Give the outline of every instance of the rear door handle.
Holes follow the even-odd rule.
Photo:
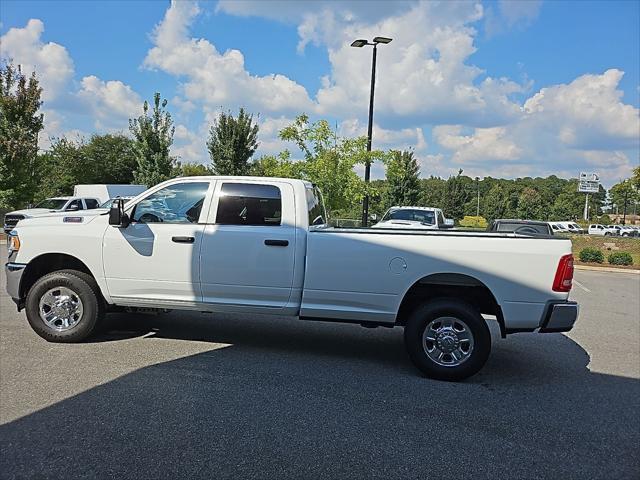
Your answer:
[[[270,246],[281,246],[285,247],[289,245],[289,241],[287,240],[282,240],[266,239],[264,242],[265,245]]]
[[[172,241],[176,243],[190,243],[190,244],[195,242],[195,237],[189,236],[172,236]]]

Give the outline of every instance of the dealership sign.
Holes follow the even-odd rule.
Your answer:
[[[591,173],[581,172],[579,178],[578,192],[587,193],[598,193],[600,184],[599,179],[599,175],[595,173]]]

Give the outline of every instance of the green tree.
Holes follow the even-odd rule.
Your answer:
[[[444,179],[432,176],[428,178],[420,180],[421,193],[419,201],[419,206],[434,207],[440,206],[444,193],[446,182]]]
[[[338,137],[336,133],[332,131],[327,121],[323,120],[310,124],[308,116],[300,115],[293,123],[279,132],[282,140],[295,143],[303,154],[305,159],[301,162],[294,162],[298,178],[303,178],[317,185],[322,190],[327,211],[353,214],[367,191],[370,195],[375,194],[375,189],[371,184],[366,185],[354,170],[355,165],[384,158],[384,153],[380,151],[366,152],[367,141],[366,137],[360,137],[353,139]],[[282,152],[281,159],[289,160],[289,154]]]
[[[285,150],[276,156],[274,155],[264,155],[251,164],[250,174],[257,176],[291,178],[302,178],[301,165],[291,161],[289,152]]]
[[[529,187],[525,187],[520,194],[518,198],[517,216],[522,219],[533,220],[541,219],[543,217],[542,213],[543,207],[542,198],[536,189]]]
[[[95,162],[87,157],[84,150],[85,144],[81,138],[76,141],[64,137],[52,139],[51,148],[41,156],[42,181],[34,199],[38,200],[52,196],[65,195],[72,195],[75,185],[97,183]]]
[[[640,191],[640,166],[636,166],[633,170],[631,181],[635,188]]]
[[[385,194],[386,198],[386,203],[388,207],[396,205],[405,206],[417,205],[420,197],[419,165],[412,151],[391,151],[386,161],[386,172],[387,186]]]
[[[463,170],[461,168],[457,175],[449,177],[445,184],[442,198],[440,204],[442,205],[442,209],[447,216],[456,220],[461,220],[464,216],[464,207],[470,195],[470,192],[465,184],[462,174]]]
[[[572,220],[579,217],[580,212],[579,207],[577,209],[575,202],[575,194],[564,192],[557,196],[551,207],[550,219],[558,221],[567,220]]]
[[[91,167],[93,180],[91,183],[110,184],[129,184],[134,182],[134,173],[138,165],[135,142],[130,138],[122,134],[107,134],[103,135],[93,134],[86,144],[82,145],[83,152]]]
[[[259,129],[258,125],[254,123],[253,115],[246,113],[242,107],[236,119],[230,112],[226,113],[222,112],[210,130],[207,145],[212,164],[212,171],[217,175],[246,175],[251,167],[249,162],[258,147],[257,137]]]
[[[615,212],[622,214],[623,213],[626,197],[627,211],[629,213],[629,207],[634,205],[634,201],[640,200],[638,191],[634,186],[632,178],[630,178],[613,185],[609,191],[612,207]]]
[[[174,170],[174,176],[206,176],[211,175],[211,171],[206,165],[194,163],[187,163],[183,164],[178,162]]]
[[[150,187],[170,178],[176,160],[170,154],[170,148],[173,142],[173,137],[175,130],[170,113],[165,110],[167,103],[166,99],[161,101],[160,93],[155,93],[153,111],[149,115],[149,105],[146,100],[143,105],[143,114],[136,119],[129,119],[129,128],[135,140],[135,145],[137,165],[134,175],[135,183],[144,184]]]
[[[489,221],[502,218],[506,218],[509,207],[509,196],[506,190],[500,183],[496,183],[483,198],[483,205],[482,210],[485,218]]]
[[[0,65],[0,208],[9,209],[24,205],[32,199],[37,187],[38,179],[38,135],[43,127],[43,114],[39,113],[42,91],[35,73],[28,78],[22,74],[20,67],[4,62]]]

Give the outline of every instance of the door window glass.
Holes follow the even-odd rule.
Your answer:
[[[209,186],[209,182],[190,182],[186,183],[176,184],[164,188],[148,196],[137,204],[132,214],[132,221],[143,223],[197,223],[199,218],[206,194]]]
[[[93,209],[98,208],[99,204],[97,200],[93,199],[85,199],[85,202],[87,209]]]
[[[327,223],[327,217],[322,197],[319,190],[315,187],[306,187],[306,195],[309,218],[309,226],[319,225],[323,225]]]
[[[281,193],[278,187],[271,185],[235,183],[224,183],[221,188],[216,217],[216,223],[226,225],[267,225],[272,226],[281,224]]]

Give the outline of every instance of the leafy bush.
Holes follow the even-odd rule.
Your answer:
[[[600,264],[604,262],[604,256],[603,252],[595,248],[590,248],[588,247],[581,250],[579,254],[579,261],[587,263],[598,263]]]
[[[614,252],[608,256],[608,260],[609,264],[616,265],[633,265],[633,258],[629,253],[625,252]]]
[[[487,221],[484,217],[480,216],[464,216],[464,218],[459,221],[459,225],[463,227],[478,228],[486,229],[488,225]]]

